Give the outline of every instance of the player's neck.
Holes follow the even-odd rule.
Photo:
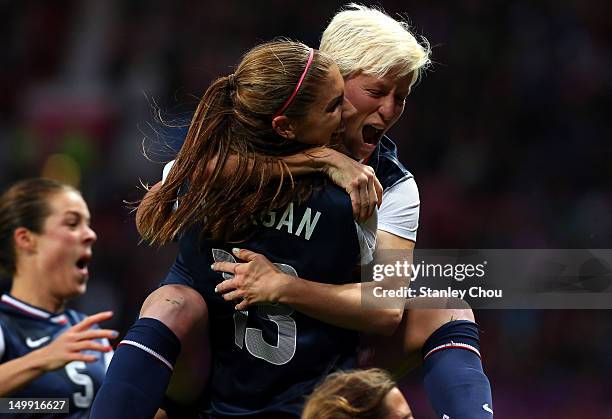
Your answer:
[[[40,308],[52,313],[57,313],[63,311],[65,307],[65,301],[52,295],[52,294],[38,283],[34,281],[28,281],[28,279],[15,275],[10,292],[11,296],[28,304],[34,307]]]

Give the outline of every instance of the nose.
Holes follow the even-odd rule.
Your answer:
[[[345,95],[344,98],[342,105],[342,117],[343,121],[345,121],[353,117],[357,114],[357,110],[353,105],[348,99]]]
[[[390,93],[381,99],[380,105],[378,111],[381,117],[386,124],[393,119],[395,110],[395,98]]]
[[[88,244],[93,244],[97,239],[97,235],[93,229],[89,226],[85,226],[85,231],[84,242]]]

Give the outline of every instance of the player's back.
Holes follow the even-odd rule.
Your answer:
[[[243,313],[234,309],[235,302],[227,302],[213,290],[223,277],[209,268],[214,261],[232,260],[231,247],[239,247],[262,253],[286,272],[307,279],[336,284],[352,282],[352,274],[360,251],[349,197],[334,185],[313,192],[312,196],[301,205],[294,203],[271,213],[257,226],[253,235],[244,242],[229,245],[207,240],[199,241],[199,233],[194,229],[180,240],[180,254],[165,283],[177,283],[172,279],[191,277],[192,285],[203,294],[209,308],[211,341],[213,352],[213,367],[210,382],[211,410],[217,415],[227,414],[248,417],[272,417],[275,413],[283,417],[299,417],[304,395],[309,393],[318,381],[332,369],[353,367],[358,337],[356,332],[335,327],[316,320],[282,305],[253,306]]]

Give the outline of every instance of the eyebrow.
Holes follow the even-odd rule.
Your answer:
[[[371,80],[365,83],[366,87],[382,89],[389,89],[389,84],[379,79],[374,79],[376,80]]]
[[[325,110],[328,111],[332,109],[337,103],[342,101],[344,96],[344,93],[343,93],[338,96],[330,101],[326,107]]]
[[[373,88],[385,91],[387,92],[391,90],[391,88],[388,84],[381,80],[376,80],[368,82],[372,84],[366,84],[365,87],[368,88]],[[403,94],[399,95],[399,96],[403,96],[407,97],[411,92],[411,88],[410,86],[405,94],[404,95],[404,92],[398,92]],[[397,89],[396,91],[396,95],[398,93]]]

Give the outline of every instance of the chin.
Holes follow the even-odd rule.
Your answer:
[[[79,279],[74,285],[66,298],[71,299],[84,295],[87,290],[87,279],[83,280]]]
[[[358,148],[358,149],[352,151],[351,154],[353,157],[354,158],[358,160],[362,160],[368,158],[371,154],[373,152],[364,150],[362,148]]]

